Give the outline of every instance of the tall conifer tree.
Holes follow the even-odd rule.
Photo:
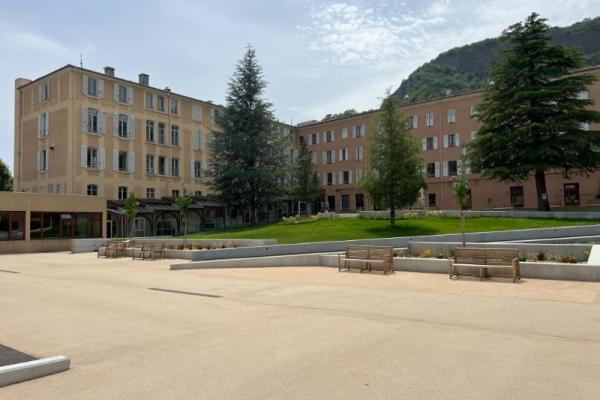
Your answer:
[[[504,31],[501,39],[509,44],[509,48],[501,52],[501,59],[490,70],[491,81],[478,108],[482,127],[472,143],[469,156],[472,168],[480,171],[486,177],[507,181],[523,181],[534,175],[536,184],[538,210],[549,210],[545,176],[547,171],[560,171],[566,176],[573,173],[586,173],[600,168],[600,132],[589,130],[589,123],[600,122],[600,112],[591,110],[592,101],[581,95],[595,80],[594,76],[578,71],[584,64],[581,52],[574,48],[550,44],[548,33],[550,28],[544,19],[533,13],[524,22],[513,25]]]
[[[249,45],[243,59],[239,62],[229,83],[225,111],[217,117],[217,123],[220,129],[214,132],[214,137],[210,145],[211,155],[209,171],[212,189],[229,209],[249,211],[251,224],[256,224],[258,208],[275,199],[283,192],[283,179],[285,171],[284,142],[280,135],[271,110],[272,105],[262,97],[266,84],[253,47]]]

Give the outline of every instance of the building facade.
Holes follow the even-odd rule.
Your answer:
[[[475,137],[480,126],[476,113],[476,107],[480,100],[482,91],[475,92],[402,106],[403,113],[407,116],[410,132],[418,140],[427,178],[427,187],[421,199],[414,207],[433,209],[450,209],[458,207],[452,196],[452,180],[463,167],[471,189],[469,208],[480,210],[510,208],[537,208],[537,202],[535,185],[533,177],[524,182],[501,182],[484,178],[470,169],[465,160],[465,146]],[[360,187],[360,181],[368,167],[367,138],[375,126],[377,110],[333,120],[300,124],[297,129],[297,144],[305,140],[312,154],[316,172],[323,183],[324,194],[319,203],[317,209],[341,212],[351,212],[359,210],[372,210],[374,206]],[[567,179],[558,172],[547,172],[547,188],[550,206],[554,208],[592,208],[600,206],[600,170],[587,176],[574,174]],[[600,111],[600,83],[597,82],[579,95],[594,100],[594,108]],[[600,66],[584,70],[600,77]],[[582,129],[600,130],[600,126],[583,124]]]

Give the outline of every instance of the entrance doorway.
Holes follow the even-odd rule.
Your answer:
[[[565,206],[569,206],[580,205],[580,201],[579,184],[577,183],[570,183],[568,184],[564,184],[564,202]]]
[[[335,206],[335,196],[327,196],[327,205],[328,211],[335,211],[336,207]]]

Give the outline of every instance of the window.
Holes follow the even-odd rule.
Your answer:
[[[87,77],[87,94],[90,96],[98,97],[98,80],[94,78]]]
[[[311,137],[310,144],[313,145],[318,143],[318,135],[317,133],[313,133],[312,135],[311,133],[310,139]]]
[[[115,100],[116,100],[121,103],[125,103],[124,104],[128,103],[127,94],[127,87],[123,85],[117,85],[117,87],[115,95]]]
[[[564,202],[565,206],[570,206],[579,205],[580,203],[579,183],[569,183],[564,185]]]
[[[195,191],[194,194],[194,196],[198,197],[202,196],[202,191]]]
[[[58,194],[62,193],[64,192],[62,183],[61,185],[59,182],[58,184],[54,184],[53,189],[53,193]]]
[[[179,146],[179,127],[176,125],[172,125],[171,128],[171,145],[174,146]]]
[[[341,131],[341,137],[344,139],[348,138],[348,128],[342,128]]]
[[[214,109],[211,109],[211,120],[213,123],[217,123],[219,119],[220,115],[218,110]]]
[[[455,147],[457,146],[456,139],[456,135],[454,134],[449,134],[448,137],[448,146],[446,147]]]
[[[128,155],[127,151],[119,151],[118,154],[118,171],[128,171]]]
[[[194,121],[201,121],[202,119],[202,106],[199,104],[193,104],[192,111],[192,117]]]
[[[46,137],[48,134],[48,112],[42,112],[38,117],[38,137]]]
[[[510,200],[511,206],[516,207],[523,207],[524,205],[524,191],[523,186],[511,186],[510,189]]]
[[[127,199],[128,195],[128,188],[125,186],[121,186],[119,187],[118,188],[118,198],[119,200],[123,200]]]
[[[19,211],[0,211],[0,241],[15,240],[24,240],[25,212]]]
[[[429,163],[427,164],[426,173],[428,177],[434,177],[436,172],[435,163]]]
[[[426,126],[431,127],[434,125],[434,114],[431,112],[429,112],[425,114],[425,122]]]
[[[158,159],[158,174],[161,175],[166,175],[167,171],[166,170],[166,157],[162,156],[159,156]]]
[[[326,175],[327,185],[333,185],[333,174],[332,172],[328,172]]]
[[[38,154],[38,169],[40,172],[44,172],[48,170],[48,158],[47,151],[45,150],[41,150]]]
[[[356,194],[355,195],[355,207],[357,210],[364,209],[364,194],[360,193]]]
[[[162,96],[157,96],[157,110],[161,112],[165,112],[165,98]]]
[[[342,149],[340,149],[340,161],[347,161],[349,158],[348,153],[349,153],[348,149],[344,148]]]
[[[434,138],[432,137],[430,137],[426,139],[426,150],[433,150],[435,148],[434,145]]]
[[[451,160],[453,161],[448,161],[448,173],[450,176],[454,176],[457,175],[458,171],[458,164],[457,160]]]
[[[353,127],[354,135],[357,138],[362,137],[364,133],[363,131],[363,127],[359,125]]]
[[[174,99],[171,99],[170,102],[170,113],[173,114],[177,115],[179,114],[178,109],[179,111],[178,104],[178,100]]]
[[[469,113],[471,118],[476,118],[478,115],[478,111],[476,106],[475,105],[471,105],[473,106],[470,106],[470,110]]]
[[[175,198],[180,196],[180,191],[178,190],[172,190],[172,197],[176,197]]]
[[[447,113],[448,113],[447,117],[448,123],[455,123],[456,115],[456,110],[454,109],[449,109]]]
[[[350,196],[348,195],[342,195],[341,198],[341,203],[342,209],[346,210],[350,209]]]
[[[124,138],[128,138],[128,119],[127,115],[122,114],[118,114],[118,136]]]
[[[92,108],[88,108],[87,111],[87,132],[93,133],[97,133],[99,132],[98,127],[98,119],[99,113],[97,109]]]
[[[102,229],[102,213],[68,213],[46,212],[31,212],[30,235],[32,239],[46,239],[59,238],[82,237],[101,237]]]
[[[327,151],[326,154],[326,163],[329,164],[333,163],[333,152],[331,151]]]
[[[44,102],[49,100],[50,92],[50,82],[46,82],[44,83],[38,87],[38,98],[39,102]]]
[[[150,154],[149,154],[147,155],[146,156],[146,173],[152,175],[153,175],[155,170],[154,168],[155,156]]]
[[[90,196],[98,196],[98,185],[94,184],[90,184],[88,185],[87,186],[87,195]]]
[[[428,206],[430,207],[434,207],[436,204],[436,194],[434,193],[428,193]]]
[[[165,123],[159,122],[158,125],[158,143],[163,145],[166,144],[166,127]]]
[[[416,115],[413,115],[408,118],[408,126],[410,129],[414,129],[417,128],[418,123],[418,119]]]
[[[179,177],[179,159],[177,158],[172,158],[171,162],[171,166],[172,176],[177,177]]]
[[[155,198],[155,188],[147,188],[146,191],[146,198],[153,199]]]
[[[326,134],[326,142],[333,142],[334,140],[334,135],[332,131],[327,131]]]
[[[194,178],[198,179],[202,177],[202,165],[201,161],[194,160],[193,171],[193,178]]]
[[[356,170],[356,181],[359,182],[363,177],[363,170],[360,168]]]
[[[299,144],[303,144],[304,142],[304,136],[299,136]]]
[[[350,184],[350,171],[343,171],[343,184]]]
[[[355,159],[359,161],[363,159],[363,146],[360,146],[356,148],[356,155]]]
[[[146,122],[146,141],[149,142],[154,142],[154,121],[148,120]]]
[[[98,160],[98,150],[97,148],[87,147],[86,156],[86,168],[94,169],[98,169],[99,165]]]
[[[149,93],[145,93],[145,104],[146,108],[151,109],[155,108],[154,107],[153,102],[153,94]]]

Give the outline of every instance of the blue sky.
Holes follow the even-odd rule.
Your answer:
[[[196,1],[189,0],[148,1],[60,1],[0,0],[0,111],[0,157],[12,167],[14,110],[14,78],[35,78],[68,63],[77,64],[82,53],[84,67],[98,71],[107,65],[114,66],[119,77],[135,80],[140,72],[149,73],[152,86],[168,87],[179,93],[220,103],[224,101],[227,80],[248,42],[255,46],[269,84],[265,96],[272,102],[278,119],[295,123],[351,108],[362,110],[376,107],[386,88],[395,89],[412,70],[447,49],[497,35],[506,27],[535,11],[548,18],[552,25],[565,26],[584,18],[600,16],[600,0],[483,0],[383,1],[247,0]]]

